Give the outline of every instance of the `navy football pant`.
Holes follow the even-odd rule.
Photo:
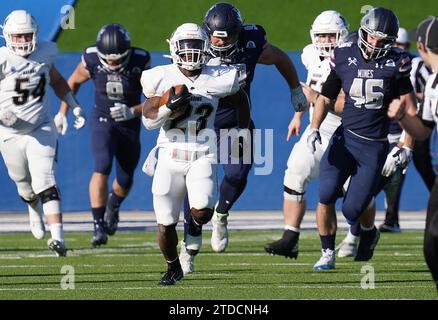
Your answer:
[[[343,201],[342,210],[345,217],[350,225],[354,224],[359,218],[361,214],[367,207],[378,188],[381,178],[381,172],[386,159],[388,148],[388,141],[370,141],[356,136],[340,126],[335,132],[330,141],[328,147],[321,160],[320,169],[319,198],[319,202],[327,205],[335,203],[337,198],[342,195],[342,186],[350,175],[351,177],[350,184],[344,196]]]
[[[113,157],[116,159],[116,178],[119,185],[126,190],[130,188],[133,182],[133,175],[139,160],[141,147],[139,135],[140,125],[139,119],[135,119],[122,123],[116,123],[110,119],[93,114],[91,134],[92,138],[92,151],[94,162],[94,172],[100,173],[106,175],[111,173]]]
[[[224,172],[224,177],[221,183],[219,193],[219,200],[217,210],[219,213],[227,213],[243,192],[247,184],[247,178],[253,164],[253,148],[250,148],[251,154],[250,163],[245,163],[243,154],[240,150],[239,163],[235,164],[231,164],[231,153],[234,141],[228,140],[228,152],[227,163],[222,165]],[[186,236],[189,230],[188,220],[189,222],[191,214],[187,196],[186,196],[184,204],[184,232]],[[218,138],[218,159],[221,159],[220,154],[220,140],[219,129],[216,129],[216,133]],[[250,125],[251,135],[253,137],[253,130],[255,127],[253,122],[251,121]],[[191,234],[195,236],[200,234]]]
[[[431,190],[427,211],[426,224],[424,240],[424,253],[427,264],[437,285],[438,290],[438,178],[436,178],[432,191]]]

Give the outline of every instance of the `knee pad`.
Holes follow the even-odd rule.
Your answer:
[[[213,216],[214,210],[209,208],[200,209],[200,210],[193,208],[191,208],[191,213],[194,220],[197,224],[202,225],[203,225],[209,222]]]
[[[41,200],[43,207],[43,211],[45,215],[61,214],[60,201],[60,196],[56,186],[53,186],[39,193],[39,196]]]
[[[43,204],[48,202],[51,201],[56,201],[54,200],[60,201],[60,196],[56,186],[53,186],[45,190],[38,194]]]
[[[126,174],[120,174],[116,177],[118,185],[121,187],[125,190],[129,190],[131,187],[133,183],[133,176],[130,176]]]
[[[306,200],[305,193],[303,192],[301,193],[289,188],[286,186],[284,186],[284,199],[289,200],[300,202],[302,202]]]
[[[34,202],[36,200],[37,200],[38,197],[36,195],[31,199],[25,199],[24,197],[20,196],[20,199],[24,202],[28,204],[30,204]]]

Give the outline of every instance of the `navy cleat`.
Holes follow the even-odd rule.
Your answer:
[[[299,250],[298,249],[298,243],[292,243],[282,238],[282,239],[276,241],[270,244],[265,245],[264,248],[267,253],[274,255],[279,255],[284,256],[287,258],[293,258],[297,259]]]
[[[93,237],[91,243],[94,248],[98,247],[98,246],[107,244],[108,237],[102,225],[96,225],[95,228]]]
[[[165,274],[162,277],[158,284],[160,286],[162,286],[175,285],[177,281],[181,280],[183,277],[183,271],[181,267],[181,264],[177,267],[171,268],[169,267]]]
[[[378,229],[374,228],[373,230],[364,232],[362,229],[361,233],[360,240],[356,256],[354,260],[357,261],[366,261],[370,260],[373,256],[375,248],[378,242],[380,237],[380,233]]]
[[[119,210],[114,210],[116,209],[111,210],[108,206],[107,209],[105,217],[105,229],[107,234],[111,236],[115,234],[117,230],[118,226],[119,218]]]
[[[385,222],[379,226],[379,230],[380,232],[395,233],[400,233],[401,231],[400,227],[398,223],[391,223]]]

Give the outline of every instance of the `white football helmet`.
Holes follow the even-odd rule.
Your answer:
[[[327,57],[331,55],[332,50],[344,41],[348,35],[348,30],[349,26],[345,19],[339,12],[332,10],[327,10],[329,11],[324,11],[317,16],[313,23],[311,27],[310,34],[312,41],[313,45],[319,50],[320,56]],[[319,41],[319,34],[336,34],[336,39],[335,43],[323,43]]]
[[[15,10],[10,13],[6,18],[2,27],[3,29],[3,36],[4,36],[7,48],[13,53],[20,56],[26,56],[32,53],[36,49],[37,43],[38,26],[34,18],[31,14],[24,10]],[[20,34],[32,34],[32,40],[25,42],[14,42],[12,39],[12,35],[18,35]]]
[[[209,38],[206,32],[196,24],[192,23],[185,23],[178,27],[173,33],[170,40],[168,40],[170,47],[171,56],[175,64],[184,69],[191,71],[202,68],[208,61],[208,51],[210,44]]]

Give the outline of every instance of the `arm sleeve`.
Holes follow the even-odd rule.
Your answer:
[[[413,88],[412,83],[410,78],[412,67],[411,59],[410,58],[407,54],[403,54],[399,61],[398,68],[398,72],[396,80],[397,82],[396,86],[398,89],[399,96],[412,92],[413,92]]]
[[[332,100],[337,98],[337,97],[339,93],[342,88],[342,82],[341,80],[336,73],[334,69],[332,69],[330,73],[322,87],[321,94],[326,97]]]

